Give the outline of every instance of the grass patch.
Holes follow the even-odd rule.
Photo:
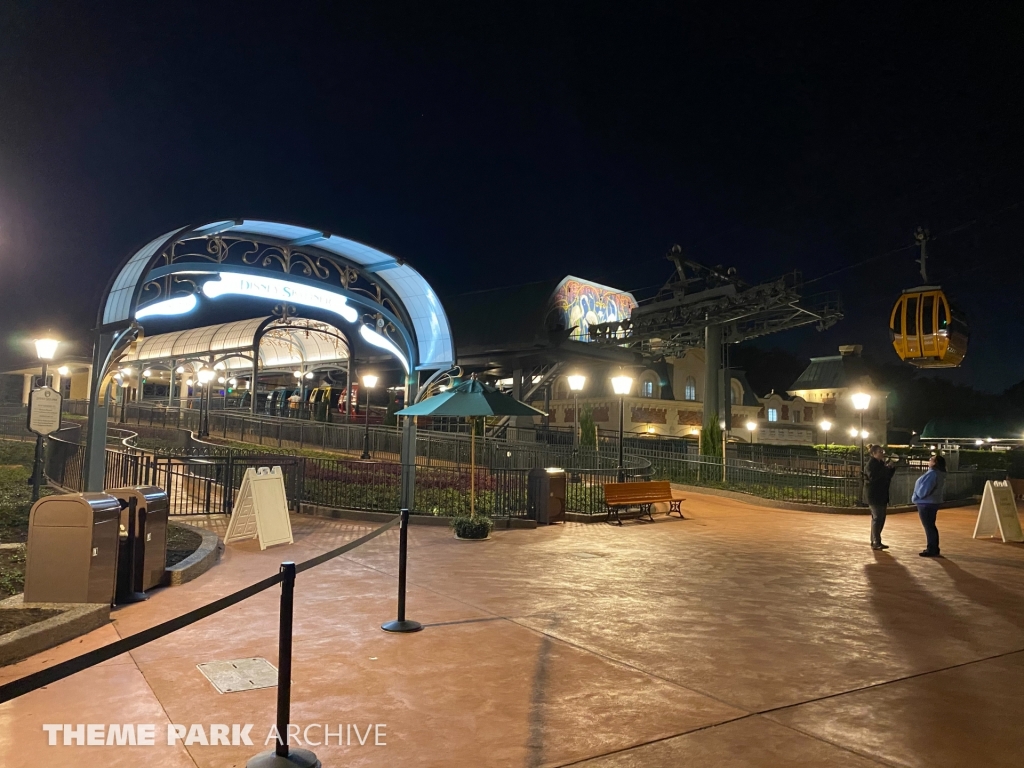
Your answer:
[[[23,592],[26,560],[26,555],[24,546],[12,549],[0,549],[0,600]]]
[[[202,545],[202,536],[196,532],[170,522],[167,531],[167,541],[166,566],[170,567],[179,563],[194,553]]]
[[[61,610],[34,608],[0,609],[0,635],[5,634],[41,621],[48,619],[61,613]]]

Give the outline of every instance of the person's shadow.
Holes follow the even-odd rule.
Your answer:
[[[948,559],[942,558],[936,559],[951,578],[957,590],[971,601],[992,611],[1008,622],[1012,623],[1019,629],[1024,629],[1024,595],[1008,589],[993,581],[976,576]]]

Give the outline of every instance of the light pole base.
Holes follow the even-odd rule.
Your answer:
[[[309,750],[290,748],[288,756],[284,757],[277,755],[275,749],[260,753],[247,761],[246,768],[321,768],[322,762]]]
[[[411,633],[423,630],[423,625],[418,622],[410,620],[396,620],[385,623],[381,627],[383,631],[394,633]]]

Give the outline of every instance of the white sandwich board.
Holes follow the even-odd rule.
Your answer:
[[[1000,535],[1003,542],[1023,542],[1024,538],[1012,489],[1008,481],[988,481],[985,487],[973,538]]]
[[[293,539],[285,491],[284,478],[281,467],[247,468],[237,495],[225,538],[225,544],[258,537],[261,550],[279,544],[292,543]]]

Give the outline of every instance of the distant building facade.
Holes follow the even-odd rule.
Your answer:
[[[853,406],[852,394],[859,391],[872,396],[863,420],[868,442],[887,442],[887,392],[876,387],[864,370],[859,347],[842,347],[838,356],[814,358],[788,391],[758,396],[753,392],[742,371],[731,371],[728,393],[732,418],[728,430],[729,440],[782,445],[808,445],[825,443],[846,445],[860,443],[850,430],[860,430],[860,414]],[[703,420],[705,351],[697,348],[678,358],[666,358],[664,362],[633,373],[634,382],[632,394],[624,398],[624,431],[674,437],[699,437]],[[574,422],[574,402],[567,375],[580,372],[587,376],[587,383],[577,399],[581,410],[588,405],[598,429],[618,429],[620,398],[612,393],[609,382],[616,370],[597,367],[575,369],[554,380],[550,402],[534,401],[536,407],[547,407],[550,427],[571,427]],[[822,425],[829,423],[827,434]]]

